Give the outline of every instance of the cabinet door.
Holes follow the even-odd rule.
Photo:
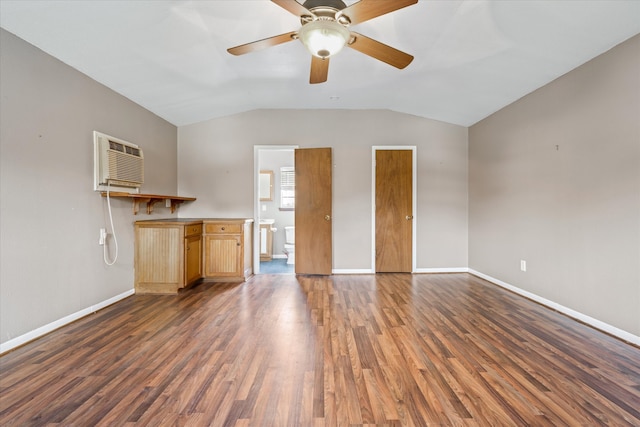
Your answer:
[[[136,262],[135,271],[137,284],[153,285],[154,284],[171,284],[176,287],[181,282],[180,273],[181,266],[180,259],[180,244],[181,240],[180,229],[176,227],[139,227],[136,232]]]
[[[207,255],[205,261],[205,276],[242,276],[241,255],[241,235],[207,235],[205,238],[205,252]]]
[[[202,277],[202,240],[201,235],[193,235],[185,238],[185,284],[189,284]]]
[[[273,252],[273,239],[272,224],[260,224],[260,261],[271,261]]]

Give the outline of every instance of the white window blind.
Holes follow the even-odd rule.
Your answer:
[[[294,209],[295,205],[295,169],[292,167],[281,167],[280,172],[280,209]]]

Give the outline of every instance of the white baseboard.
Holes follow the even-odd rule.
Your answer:
[[[416,268],[415,274],[416,273],[427,273],[431,274],[438,273],[468,273],[469,269],[466,267],[460,267],[456,268]]]
[[[61,327],[71,323],[81,318],[97,311],[134,294],[134,289],[125,292],[72,314],[43,326],[6,342],[0,344],[0,355],[4,354],[4,353],[45,335]]]
[[[460,267],[458,268],[418,268],[413,272],[414,274],[427,273],[465,273],[469,272],[469,269],[465,267]],[[375,274],[375,271],[372,269],[333,269],[331,274]]]
[[[524,290],[492,277],[469,268],[469,273],[488,281],[541,304],[591,326],[597,329],[619,338],[627,342],[640,346],[640,337],[579,312],[532,293]]]
[[[339,275],[356,274],[375,274],[373,273],[375,272],[370,269],[332,269],[332,274]]]

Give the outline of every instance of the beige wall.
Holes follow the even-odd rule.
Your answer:
[[[302,148],[331,146],[333,154],[333,270],[371,270],[372,154],[372,146],[393,145],[417,146],[417,268],[465,268],[467,264],[467,128],[399,113],[375,110],[259,110],[182,127],[178,131],[179,193],[197,196],[198,201],[181,209],[180,216],[199,216],[208,215],[253,217],[254,207],[253,189],[254,145],[298,145]]]
[[[5,31],[0,29],[0,264],[0,341],[4,343],[133,289],[133,220],[131,203],[114,199],[112,205],[120,252],[117,263],[111,267],[104,265],[102,249],[98,244],[99,228],[105,227],[107,218],[104,199],[93,191],[93,150],[92,131],[96,130],[139,144],[145,151],[145,192],[174,194],[177,190],[176,127]],[[159,208],[159,215],[168,216],[168,210]]]
[[[470,190],[469,263],[470,268],[636,335],[640,335],[640,36],[637,36],[471,127],[469,135]],[[520,260],[527,260],[527,272],[520,272]]]

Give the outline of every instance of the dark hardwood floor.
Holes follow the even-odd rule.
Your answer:
[[[259,275],[242,284],[203,284],[175,296],[135,295],[0,357],[0,425],[119,426],[123,425],[246,426],[448,426],[583,425],[640,426],[640,350],[468,274],[424,275],[385,274],[323,277]]]

